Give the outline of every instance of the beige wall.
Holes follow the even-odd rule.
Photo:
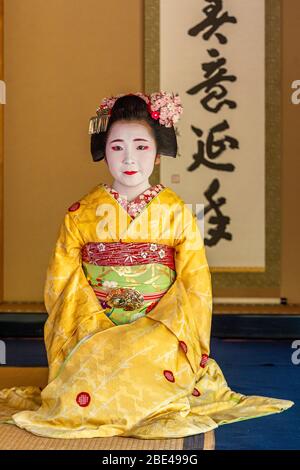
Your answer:
[[[89,151],[88,120],[95,111],[102,97],[112,94],[141,90],[143,82],[143,21],[142,0],[22,0],[5,0],[4,5],[4,79],[7,85],[7,102],[5,106],[4,183],[4,300],[11,301],[41,300],[46,268],[65,211],[71,204],[101,181],[111,181],[104,162],[93,163]]]
[[[300,80],[300,0],[282,0],[282,123],[282,183],[283,187],[282,200],[282,295],[288,298],[289,302],[300,303],[300,208],[300,112],[300,105],[292,105],[291,100],[291,83],[295,80]]]
[[[50,0],[4,0],[4,29],[5,33],[4,76],[7,86],[7,102],[5,106],[4,187],[4,300],[41,300],[47,265],[63,215],[69,205],[99,182],[111,180],[104,163],[93,163],[89,153],[88,121],[102,97],[115,93],[143,89],[143,0]],[[282,281],[281,295],[293,302],[300,302],[299,202],[300,198],[300,141],[299,137],[300,107],[290,104],[290,82],[300,78],[300,57],[299,44],[300,0],[283,0],[282,37],[282,107],[283,111],[282,180]]]

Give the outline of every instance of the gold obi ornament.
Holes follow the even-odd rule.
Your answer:
[[[106,302],[109,306],[117,308],[122,308],[127,311],[135,310],[139,308],[143,305],[145,301],[143,296],[140,292],[135,289],[131,288],[113,288],[109,290],[109,291],[106,297]]]

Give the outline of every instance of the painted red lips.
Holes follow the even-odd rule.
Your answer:
[[[137,171],[125,171],[124,173],[128,175],[132,175],[137,173]]]

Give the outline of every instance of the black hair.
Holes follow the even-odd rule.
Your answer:
[[[159,121],[152,118],[148,110],[147,105],[143,98],[135,95],[126,95],[116,100],[111,112],[106,131],[92,134],[90,150],[94,161],[102,160],[105,156],[106,140],[111,126],[117,121],[123,120],[126,121],[143,121],[150,126],[156,143],[157,150],[157,154],[174,157],[177,155],[177,140],[174,127],[167,127],[159,123]]]

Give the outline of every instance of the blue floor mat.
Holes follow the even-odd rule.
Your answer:
[[[257,340],[241,341],[212,338],[211,347],[211,355],[220,366],[230,388],[235,391],[247,395],[258,395],[291,400],[295,402],[294,406],[284,412],[263,417],[246,420],[221,426],[215,430],[216,442],[216,449],[223,450],[236,449],[252,450],[267,449],[300,449],[300,408],[298,404],[300,400],[300,365],[293,365],[291,357],[295,349],[291,349],[292,340],[279,340],[269,341]]]

